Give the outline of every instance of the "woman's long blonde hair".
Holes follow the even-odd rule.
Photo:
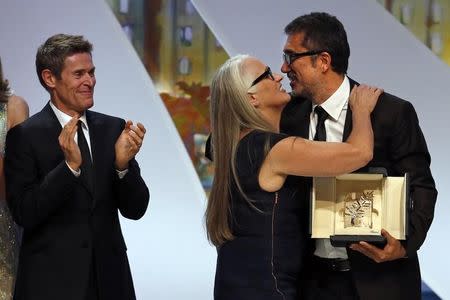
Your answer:
[[[208,238],[216,247],[234,238],[229,223],[232,177],[242,195],[243,193],[237,177],[235,158],[241,131],[246,129],[273,130],[254,106],[249,103],[248,92],[254,78],[244,68],[244,62],[250,57],[246,55],[237,55],[227,60],[214,76],[211,87],[210,109],[212,132],[212,155],[215,168],[215,175],[205,215]]]

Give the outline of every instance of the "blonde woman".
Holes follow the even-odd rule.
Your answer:
[[[372,158],[373,138],[370,115],[382,90],[365,86],[361,86],[353,90],[349,100],[353,113],[353,130],[346,143],[330,143],[311,141],[278,133],[281,111],[291,98],[281,86],[282,76],[271,72],[270,68],[257,59],[246,55],[238,55],[228,60],[219,70],[213,80],[211,90],[212,152],[216,172],[206,211],[206,222],[208,237],[218,250],[214,295],[216,299],[298,299],[297,285],[301,268],[307,229],[299,217],[302,206],[309,199],[296,199],[298,187],[291,175],[304,176],[332,176],[353,171],[365,165]]]

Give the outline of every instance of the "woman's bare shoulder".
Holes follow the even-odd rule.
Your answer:
[[[11,128],[27,119],[29,115],[29,108],[27,103],[25,99],[21,97],[16,95],[13,95],[9,97],[8,102],[8,127]]]

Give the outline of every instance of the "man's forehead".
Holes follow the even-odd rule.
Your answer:
[[[284,47],[284,51],[292,51],[297,52],[295,51],[306,49],[302,46],[303,42],[303,38],[304,34],[301,32],[299,33],[293,33],[288,35]]]
[[[67,55],[64,60],[66,62],[71,62],[84,60],[88,60],[92,61],[92,57],[90,53],[88,52],[78,52],[80,53],[75,53]]]
[[[85,53],[78,53],[72,54],[68,56],[64,59],[64,67],[81,67],[81,66],[89,68],[93,67],[93,63],[91,54],[87,52]]]

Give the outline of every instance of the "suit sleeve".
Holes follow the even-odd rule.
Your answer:
[[[117,175],[115,190],[118,202],[119,210],[124,217],[135,220],[140,219],[146,212],[149,201],[149,191],[140,173],[140,169],[137,162],[134,158],[129,162],[128,173],[120,180]],[[123,122],[121,132],[124,127],[125,123],[122,119]]]
[[[408,256],[412,255],[418,250],[425,240],[428,230],[432,222],[434,214],[434,209],[437,196],[437,192],[430,168],[430,163],[431,159],[427,147],[425,139],[419,125],[417,115],[413,107],[409,102],[405,102],[401,115],[397,122],[391,145],[391,153],[395,172],[401,174],[408,172],[410,176],[410,199],[412,202],[412,207],[410,211],[408,239],[404,243],[405,248]]]
[[[6,194],[9,207],[15,221],[19,225],[27,229],[31,229],[41,224],[60,207],[67,201],[71,199],[77,178],[71,173],[64,160],[60,163],[52,170],[46,174],[40,175],[38,169],[36,159],[36,155],[33,151],[30,139],[25,133],[25,131],[20,125],[13,128],[8,132],[6,140],[5,165]]]

